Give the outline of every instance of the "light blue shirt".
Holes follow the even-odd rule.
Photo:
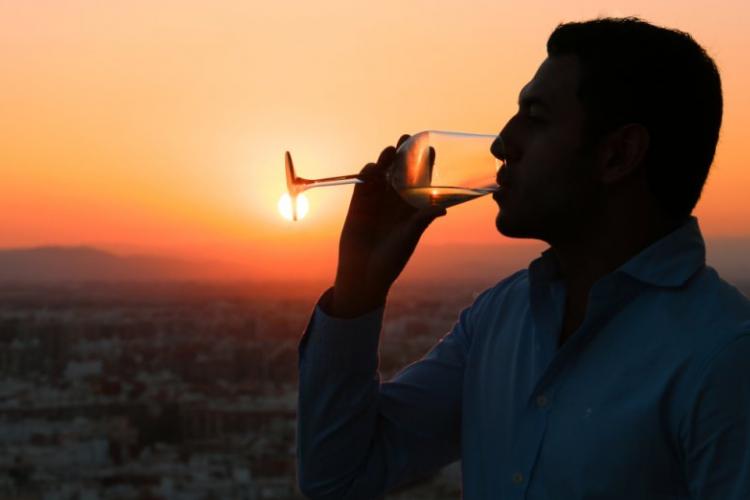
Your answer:
[[[455,326],[423,359],[405,368],[392,381],[380,383],[377,371],[382,309],[354,319],[336,319],[317,306],[300,346],[298,437],[299,480],[302,491],[314,498],[377,498],[390,489],[419,478],[461,458],[464,499],[603,500],[750,500],[750,301],[705,265],[705,249],[696,218],[687,222],[597,282],[590,293],[585,319],[578,330],[558,349],[566,291],[554,256],[548,250],[526,270],[519,271],[482,293],[472,306],[461,312]]]

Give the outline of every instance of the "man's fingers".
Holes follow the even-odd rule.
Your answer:
[[[377,163],[380,166],[386,165],[386,166],[390,164],[395,156],[396,152],[396,148],[392,146],[388,146],[383,150],[379,156]]]
[[[375,171],[377,167],[377,163],[368,163],[360,170],[359,175],[361,176],[365,176],[370,175]]]
[[[405,134],[401,136],[397,142],[397,144],[396,148],[399,148],[404,142],[410,138],[410,136],[409,134]]]
[[[429,175],[429,179],[432,180],[433,176],[434,166],[436,158],[436,152],[434,147],[430,146],[429,148],[428,161]]]
[[[396,149],[392,146],[387,146],[381,153],[378,158],[377,163],[377,170],[378,174],[385,175],[385,172],[387,172],[396,156]]]
[[[376,192],[378,173],[378,165],[374,163],[367,163],[360,171],[359,175],[364,181],[363,183],[355,184],[353,197],[359,198]]]

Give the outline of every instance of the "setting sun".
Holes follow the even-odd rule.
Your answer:
[[[278,203],[278,208],[281,215],[288,220],[293,220],[293,214],[292,199],[288,193],[284,193],[281,197]],[[297,219],[303,219],[309,210],[309,201],[303,194],[297,195]]]

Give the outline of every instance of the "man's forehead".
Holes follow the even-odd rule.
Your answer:
[[[578,87],[580,70],[577,56],[558,56],[545,59],[530,82],[523,87],[519,95],[519,103],[532,102],[550,105],[563,100],[568,100],[576,95]]]

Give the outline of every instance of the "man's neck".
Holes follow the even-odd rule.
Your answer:
[[[609,216],[593,222],[576,234],[571,234],[551,244],[552,250],[558,261],[567,292],[565,311],[559,345],[562,345],[573,332],[578,329],[585,316],[590,290],[599,279],[611,273],[640,252],[676,228],[677,224],[668,222],[665,218],[656,217],[646,213],[623,213],[618,217]]]
[[[679,225],[662,217],[656,217],[651,214],[624,213],[617,217],[612,216],[593,222],[577,234],[572,234],[553,242],[551,246],[560,266],[562,276],[569,289],[574,292],[588,292],[596,281],[615,270],[643,250],[675,229]]]

